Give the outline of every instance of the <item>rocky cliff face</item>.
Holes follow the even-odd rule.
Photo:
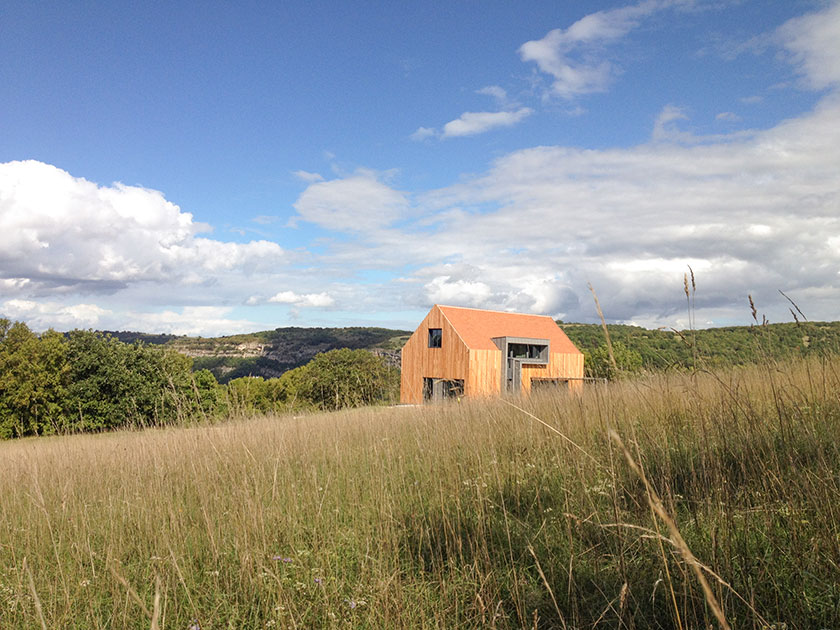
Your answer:
[[[202,346],[198,346],[194,344],[180,344],[177,342],[170,344],[176,351],[194,358],[207,357],[224,357],[251,358],[265,356],[267,347],[265,344],[256,342],[246,342],[235,344],[223,344]]]

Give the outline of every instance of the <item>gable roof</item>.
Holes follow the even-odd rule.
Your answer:
[[[551,353],[563,353],[580,354],[580,352],[552,319],[547,316],[523,314],[475,309],[470,308],[436,305],[457,332],[468,348],[478,350],[499,350],[493,341],[493,337],[519,337],[549,339]]]

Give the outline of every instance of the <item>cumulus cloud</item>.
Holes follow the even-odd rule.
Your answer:
[[[40,331],[50,328],[58,328],[63,330],[77,328],[96,328],[111,311],[102,308],[94,304],[78,304],[66,305],[52,301],[43,302],[21,299],[14,299],[6,301],[0,305],[0,315],[12,320],[26,321],[31,328]]]
[[[165,310],[161,312],[145,313],[132,313],[127,315],[121,315],[119,320],[114,322],[116,326],[102,326],[108,329],[151,331],[176,335],[190,335],[219,336],[254,331],[260,327],[257,323],[231,316],[233,309],[229,307],[203,306],[188,306],[177,310]]]
[[[40,332],[52,327],[59,330],[86,329],[129,331],[141,331],[180,335],[218,336],[252,331],[260,328],[257,323],[231,316],[233,309],[229,307],[203,306],[188,306],[177,309],[166,309],[159,312],[117,311],[103,308],[95,304],[86,303],[66,304],[50,300],[42,301],[12,299],[0,304],[0,316],[19,321],[25,321],[30,328]]]
[[[777,30],[778,39],[791,55],[792,60],[808,87],[818,90],[835,87],[840,83],[840,64],[837,59],[840,55],[840,2],[836,2],[821,11],[790,20]]]
[[[411,136],[411,140],[420,141],[435,137],[448,138],[478,135],[498,128],[514,126],[533,113],[532,108],[522,107],[518,109],[493,112],[465,112],[458,118],[446,123],[441,130],[428,127],[419,127]],[[500,92],[494,90],[492,95],[506,97],[503,89],[497,88]]]
[[[540,71],[553,77],[552,91],[563,98],[570,99],[583,94],[605,91],[617,71],[616,66],[604,57],[604,46],[620,39],[637,27],[643,18],[672,3],[667,2],[647,1],[637,5],[602,11],[587,15],[566,28],[549,31],[543,38],[526,42],[519,49],[520,58],[526,62],[535,62]]]
[[[0,163],[0,278],[28,280],[30,290],[42,289],[110,293],[141,281],[162,284],[202,282],[222,271],[267,269],[284,261],[284,252],[276,243],[261,241],[242,243],[221,242],[197,235],[209,229],[156,191],[117,183],[111,186],[100,186],[50,165],[35,161]]]
[[[325,292],[318,293],[300,294],[290,291],[285,291],[275,294],[266,301],[270,303],[286,304],[298,307],[306,307],[323,308],[333,306],[336,301],[330,295]]]
[[[5,301],[0,306],[7,317],[24,320],[38,328],[56,327],[62,329],[81,327],[124,329],[130,326],[153,331],[188,331],[209,334],[229,324],[228,332],[254,324],[201,309],[243,303],[242,289],[264,290],[288,278],[290,263],[305,258],[306,252],[287,253],[276,243],[264,240],[240,243],[217,240],[205,234],[211,230],[155,190],[121,184],[103,186],[72,175],[52,165],[34,161],[0,163],[0,290]],[[139,315],[138,304],[150,312]]]
[[[374,230],[388,226],[403,216],[409,207],[408,199],[405,194],[390,187],[382,181],[377,173],[369,170],[360,170],[351,176],[309,185],[294,204],[297,215],[292,223],[301,220],[316,224],[325,228],[341,232],[357,232]]]
[[[486,132],[496,128],[513,126],[534,112],[526,106],[515,111],[485,112],[465,112],[459,118],[445,124],[442,131],[442,137],[447,138],[474,135]]]
[[[488,284],[478,281],[472,281],[454,278],[450,276],[438,276],[431,279],[424,287],[425,293],[428,300],[433,303],[450,304],[464,306],[479,306],[486,305],[491,295],[491,290]]]

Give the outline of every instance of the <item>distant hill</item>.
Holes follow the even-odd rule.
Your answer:
[[[393,365],[399,366],[399,352],[412,331],[408,331],[369,327],[319,328],[286,327],[268,331],[212,338],[149,334],[130,332],[108,332],[113,336],[127,343],[139,342],[165,345],[194,358],[194,369],[208,368],[223,383],[238,377],[252,375],[266,378],[277,377],[289,370],[305,364],[318,353],[340,348],[364,349],[384,358]]]
[[[639,352],[646,369],[666,369],[673,366],[691,366],[694,359],[693,346],[696,342],[697,356],[708,366],[743,365],[759,362],[767,358],[780,359],[799,354],[827,351],[840,353],[840,322],[801,322],[747,326],[725,327],[676,332],[669,329],[652,330],[635,326],[611,324],[607,326],[612,342],[622,342],[627,348]],[[603,329],[599,324],[578,324],[560,323],[562,328],[573,342],[582,350],[592,350],[605,344]]]
[[[124,332],[108,333],[122,341],[165,345],[194,358],[194,369],[208,368],[223,383],[242,376],[278,377],[288,370],[305,364],[318,353],[340,348],[365,349],[385,358],[392,365],[399,366],[399,352],[412,331],[364,327],[334,328],[285,327],[256,333],[210,338]],[[704,329],[693,331],[653,330],[635,326],[613,324],[607,325],[612,340],[640,353],[645,369],[659,370],[692,365],[694,352],[692,344],[696,343],[697,354],[706,366],[745,365],[768,358],[780,359],[793,355],[825,351],[840,352],[840,322],[803,322]],[[559,323],[580,350],[591,351],[604,344],[604,335],[600,324]]]

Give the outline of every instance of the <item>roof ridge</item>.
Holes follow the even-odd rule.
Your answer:
[[[554,321],[553,317],[549,315],[543,315],[532,313],[524,313],[509,311],[504,311],[493,309],[488,309],[473,307],[456,306],[439,304],[434,304],[439,308],[443,309],[444,308],[479,311],[481,312],[496,313],[508,315],[532,317],[542,317],[550,319]]]

